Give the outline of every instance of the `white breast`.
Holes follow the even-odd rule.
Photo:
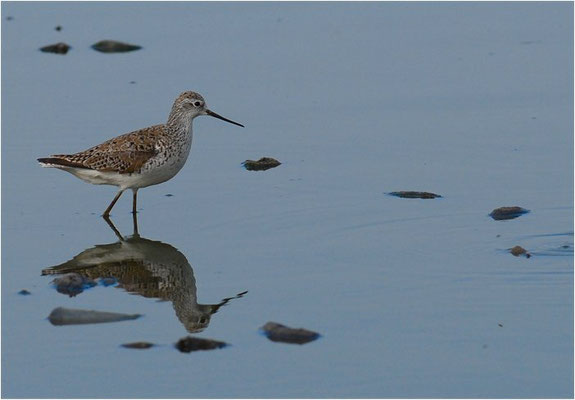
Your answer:
[[[136,175],[134,185],[129,187],[134,188],[141,188],[165,182],[175,176],[185,164],[190,152],[192,141],[192,132],[184,136],[182,141],[171,141],[169,145],[165,146],[159,145],[157,148],[158,154],[144,164],[140,172],[131,175]]]

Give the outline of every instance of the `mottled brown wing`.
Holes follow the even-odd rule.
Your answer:
[[[157,153],[154,151],[123,151],[115,152],[97,153],[86,159],[83,164],[92,169],[100,171],[104,171],[124,173],[131,173],[139,171],[143,164]]]
[[[116,137],[82,152],[77,153],[70,155],[55,155],[51,158],[62,160],[61,164],[74,167],[94,169],[100,171],[126,173],[138,172],[144,163],[157,154],[156,146],[162,130],[165,127],[158,125]]]

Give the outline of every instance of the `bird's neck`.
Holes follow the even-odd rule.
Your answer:
[[[166,125],[167,125],[169,131],[177,133],[184,133],[186,134],[191,132],[193,117],[190,113],[183,112],[179,110],[173,109],[170,114]]]

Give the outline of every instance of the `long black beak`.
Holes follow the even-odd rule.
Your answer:
[[[242,127],[244,127],[242,124],[238,123],[223,117],[216,113],[208,109],[205,110],[205,111],[207,115],[217,118],[235,125]]]

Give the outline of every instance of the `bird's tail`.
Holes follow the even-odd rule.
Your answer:
[[[42,165],[40,166],[48,168],[69,167],[83,167],[82,165],[59,156],[53,156],[45,158],[38,158],[37,161]]]

